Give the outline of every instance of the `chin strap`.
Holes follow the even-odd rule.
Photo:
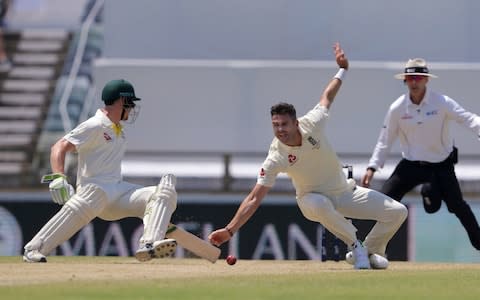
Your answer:
[[[124,100],[124,102],[121,115],[121,120],[123,121],[127,121],[127,123],[134,123],[137,116],[139,112],[139,106],[136,105],[133,100]],[[130,110],[127,114],[127,109],[131,109]]]
[[[121,120],[125,120],[126,115],[125,117],[125,115],[126,111],[123,107],[121,115]]]

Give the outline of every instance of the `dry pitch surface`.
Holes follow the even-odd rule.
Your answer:
[[[407,262],[392,262],[387,270],[378,270],[356,271],[352,270],[352,266],[344,262],[295,261],[249,260],[239,260],[235,266],[228,265],[224,260],[220,260],[213,264],[201,259],[173,259],[155,260],[145,263],[137,262],[134,258],[116,257],[48,257],[49,262],[42,264],[31,264],[21,262],[21,257],[0,257],[0,285],[5,286],[78,281],[119,281],[135,279],[195,278],[217,278],[235,276],[263,276],[285,274],[316,274],[324,272],[380,272],[413,271],[422,270],[426,271],[445,270],[480,270],[480,264],[415,263]]]

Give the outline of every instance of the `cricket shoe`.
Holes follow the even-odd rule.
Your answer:
[[[174,239],[164,239],[164,240],[153,242],[155,243],[148,243],[136,251],[135,255],[136,259],[142,262],[148,261],[155,258],[163,258],[172,257],[176,251],[177,243]]]
[[[386,258],[380,255],[376,254],[369,254],[369,259],[371,268],[374,269],[387,269],[389,262]],[[353,255],[352,251],[351,251],[347,253],[345,258],[347,263],[354,265],[355,263],[355,259]]]
[[[25,250],[23,257],[23,261],[25,262],[32,263],[46,263],[47,261],[46,257],[37,250]]]
[[[367,250],[360,241],[357,240],[353,245],[353,251],[352,249],[354,260],[355,260],[354,267],[356,269],[370,269],[370,263]]]

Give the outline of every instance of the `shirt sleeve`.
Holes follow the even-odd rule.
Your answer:
[[[376,169],[383,168],[384,165],[391,148],[394,142],[398,136],[398,129],[399,131],[398,123],[398,119],[391,106],[384,119],[384,124],[382,128],[371,158],[367,166]]]
[[[270,154],[265,160],[261,168],[257,178],[257,184],[264,185],[262,186],[272,187],[275,183],[277,175],[281,172],[282,172],[282,168],[280,163],[279,163],[278,159],[275,158],[275,155]]]
[[[64,139],[75,145],[77,152],[92,146],[96,139],[98,134],[97,129],[95,129],[99,127],[92,126],[89,122],[84,122],[79,125],[64,136]]]
[[[480,140],[480,117],[477,115],[466,110],[460,105],[455,101],[447,96],[445,96],[445,102],[447,115],[450,119],[454,120],[459,124],[461,124],[475,133]]]
[[[325,107],[319,104],[317,104],[317,105],[301,118],[303,122],[304,126],[305,126],[311,130],[312,128],[325,126],[326,120],[327,120],[329,116],[328,112],[329,112],[328,108]]]

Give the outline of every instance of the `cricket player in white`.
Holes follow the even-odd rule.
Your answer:
[[[329,114],[329,109],[345,77],[348,66],[348,61],[338,42],[334,47],[337,65],[341,68],[325,89],[318,104],[302,118],[297,119],[294,106],[283,102],[271,108],[272,125],[275,137],[270,147],[269,154],[264,162],[258,177],[257,184],[241,204],[234,217],[226,226],[211,233],[209,239],[214,245],[220,245],[230,239],[252,216],[270,189],[274,185],[277,174],[284,172],[291,178],[296,190],[297,202],[303,214],[307,219],[318,222],[344,242],[351,248],[350,261],[355,264],[355,269],[385,269],[388,265],[388,260],[384,257],[387,244],[407,217],[407,210],[404,205],[376,191],[357,186],[352,178],[347,180],[340,162],[334,150],[328,142],[324,130]],[[368,219],[377,221],[363,243],[357,239],[355,226],[345,217],[359,219]]]
[[[50,181],[49,187],[54,202],[63,206],[57,214],[52,217],[25,247],[23,259],[26,262],[46,262],[46,256],[59,245],[70,238],[78,231],[96,217],[106,220],[117,220],[128,217],[136,217],[143,218],[145,232],[139,242],[139,248],[135,254],[136,258],[141,261],[147,261],[153,258],[171,256],[176,250],[176,240],[164,238],[171,216],[176,208],[177,196],[175,188],[175,176],[169,174],[162,177],[158,186],[144,187],[123,181],[121,174],[121,163],[126,147],[126,140],[121,121],[133,122],[139,112],[135,101],[141,100],[135,96],[134,88],[128,81],[121,79],[108,82],[102,90],[102,98],[106,107],[97,110],[95,115],[75,128],[54,144],[51,150],[50,162],[53,173],[44,176],[44,181]],[[64,174],[64,166],[66,154],[75,150],[78,154],[78,164],[76,193]]]

